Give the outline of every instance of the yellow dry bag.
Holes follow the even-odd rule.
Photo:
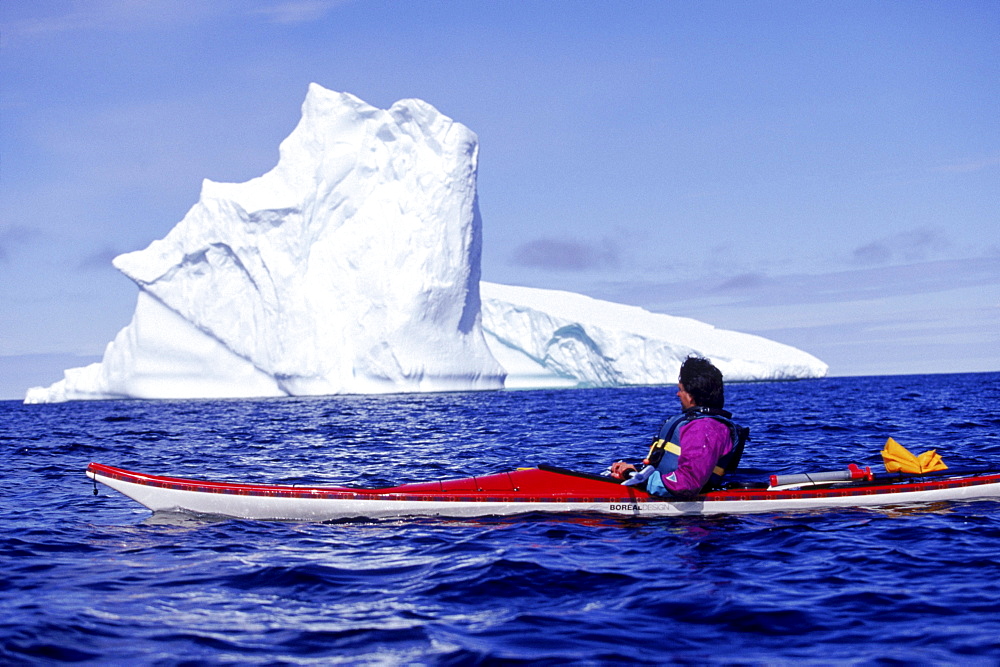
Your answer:
[[[941,456],[934,450],[928,450],[919,455],[915,456],[892,438],[889,438],[882,453],[885,467],[888,472],[900,472],[916,474],[942,470],[946,470],[947,466],[943,462]]]

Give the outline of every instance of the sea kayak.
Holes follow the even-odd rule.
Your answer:
[[[733,514],[939,502],[1000,497],[1000,473],[994,472],[926,477],[879,479],[839,482],[806,482],[798,486],[773,488],[765,483],[717,491],[687,499],[657,497],[609,478],[548,466],[542,466],[462,479],[407,484],[388,488],[363,488],[257,484],[203,481],[140,473],[92,462],[85,473],[96,482],[114,489],[155,512],[173,512],[257,520],[324,521],[348,518],[383,518],[421,516],[469,517],[531,513],[595,513],[632,516],[659,516]]]

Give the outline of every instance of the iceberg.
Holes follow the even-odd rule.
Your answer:
[[[382,111],[353,96],[310,84],[299,124],[280,145],[278,164],[268,173],[243,183],[204,182],[199,200],[166,236],[141,250],[117,256],[113,264],[139,288],[134,317],[107,346],[101,362],[65,371],[63,379],[50,386],[28,389],[26,404],[86,399],[255,397],[675,383],[679,364],[691,352],[710,356],[730,379],[799,378],[826,374],[825,364],[801,351],[755,336],[718,330],[706,324],[569,293],[480,282],[482,227],[477,198],[478,139],[473,132],[419,99],[402,100]]]
[[[506,388],[527,388],[565,386],[615,386],[677,383],[681,363],[690,355],[709,357],[728,381],[800,379],[826,376],[828,365],[804,351],[759,336],[721,329],[693,319],[649,312],[639,307],[609,302],[570,292],[500,285],[483,281],[481,285],[483,326],[491,350],[507,371]]]
[[[504,371],[489,351],[480,324],[479,278],[482,237],[476,194],[478,139],[472,131],[419,100],[402,100],[383,111],[345,94],[310,85],[299,124],[280,146],[277,167],[260,177],[239,184],[204,182],[199,201],[167,235],[143,250],[117,256],[113,264],[139,286],[135,317],[106,348],[102,362],[70,371],[55,386],[29,389],[26,402],[120,397],[171,398],[262,396],[494,389],[503,387]]]

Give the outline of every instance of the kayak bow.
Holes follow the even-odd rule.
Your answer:
[[[466,517],[544,512],[593,512],[616,515],[655,516],[731,514],[845,507],[862,507],[1000,497],[1000,474],[975,474],[943,478],[851,483],[813,488],[783,489],[752,488],[715,491],[689,499],[655,497],[635,487],[624,487],[615,479],[547,466],[521,469],[484,476],[371,489],[343,487],[254,484],[204,481],[145,474],[92,462],[85,473],[96,482],[100,482],[153,510],[259,520],[323,521],[354,517],[375,518],[415,516]]]

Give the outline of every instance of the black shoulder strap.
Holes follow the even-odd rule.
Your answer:
[[[706,493],[721,488],[723,477],[737,469],[743,454],[745,445],[749,438],[750,428],[740,427],[728,419],[724,421],[729,428],[734,444],[733,449],[719,459],[708,481],[700,493]]]
[[[724,469],[727,474],[736,470],[742,457],[746,443],[749,439],[750,429],[747,427],[742,427],[732,424],[736,435],[734,447],[732,451],[726,455]]]

